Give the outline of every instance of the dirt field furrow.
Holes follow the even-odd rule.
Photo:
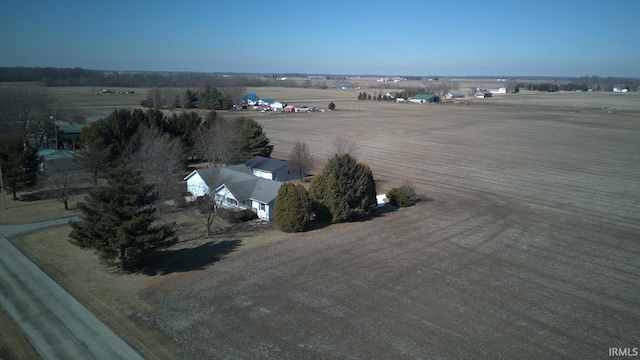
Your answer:
[[[331,143],[336,137],[345,136],[357,143],[357,158],[372,167],[380,193],[409,181],[423,200],[414,207],[385,213],[371,221],[327,226],[235,254],[160,291],[145,294],[158,308],[149,317],[180,343],[191,358],[394,358],[603,358],[611,347],[640,347],[640,158],[640,118],[631,104],[627,114],[603,111],[618,98],[586,95],[562,94],[567,107],[548,107],[558,98],[496,98],[493,105],[413,105],[336,100],[337,112],[305,114],[266,114],[256,117],[275,146],[273,156],[286,159],[295,141],[305,141],[315,155],[317,173],[334,150]]]

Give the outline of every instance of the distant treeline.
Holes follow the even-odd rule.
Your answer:
[[[619,79],[607,78],[600,82],[580,83],[557,84],[555,83],[539,83],[541,84],[530,83],[525,86],[527,90],[546,92],[569,91],[612,91],[614,87],[625,89],[634,92],[639,90],[640,84],[640,80],[636,79],[632,80],[626,79]],[[518,85],[522,88],[525,87],[523,83]]]
[[[152,88],[168,87],[177,88],[234,87],[262,87],[266,86],[289,87],[315,87],[326,88],[330,87],[322,80],[330,82],[350,79],[349,77],[332,75],[312,76],[305,74],[294,73],[280,74],[235,74],[231,76],[219,73],[175,72],[156,72],[112,71],[91,70],[79,68],[29,67],[0,67],[0,82],[39,82],[46,86],[85,86],[108,87],[143,87]],[[560,91],[560,83],[571,82],[580,86],[585,85],[587,89],[609,91],[616,87],[627,88],[631,91],[637,91],[640,84],[640,79],[634,78],[586,76],[577,78],[564,78],[560,81],[543,80],[544,84],[557,84]],[[406,80],[419,80],[424,78],[416,76],[406,76]],[[541,80],[540,78],[529,78],[529,80]],[[299,80],[290,80],[291,76]],[[523,77],[517,80],[527,80]]]
[[[79,68],[28,67],[0,67],[0,82],[38,82],[46,86],[82,86],[117,87],[163,87],[184,88],[227,87],[239,86],[250,87],[276,86],[281,87],[311,87],[311,82],[284,80],[272,75],[237,75],[229,76],[222,74],[181,72],[139,72],[90,70]]]

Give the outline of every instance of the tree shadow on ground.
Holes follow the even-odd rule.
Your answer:
[[[374,214],[374,217],[380,217],[386,215],[386,214],[394,212],[398,210],[398,207],[392,205],[388,203],[387,203],[382,206],[379,206],[376,210]]]
[[[196,247],[183,249],[171,250],[160,252],[154,255],[140,272],[146,275],[153,276],[158,274],[163,275],[178,272],[183,272],[202,269],[220,260],[226,255],[232,252],[241,245],[242,241],[237,239],[233,240],[226,240],[218,242],[211,241]]]
[[[19,201],[25,201],[30,202],[44,200],[58,199],[58,192],[54,190],[41,190],[37,191],[34,191],[30,193],[23,194],[20,196]],[[69,196],[79,195],[87,193],[91,187],[69,187]]]
[[[316,230],[320,230],[332,225],[330,221],[325,220],[321,220],[315,219],[308,222],[305,232],[315,231]]]

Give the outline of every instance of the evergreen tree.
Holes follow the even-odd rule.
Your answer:
[[[312,180],[309,193],[314,209],[318,216],[328,218],[334,223],[363,220],[371,217],[377,207],[376,188],[371,169],[365,164],[359,163],[349,153],[340,155],[336,154],[328,161],[322,172]]]
[[[72,230],[69,236],[70,242],[82,248],[92,249],[98,254],[100,258],[110,263],[119,260],[121,266],[142,260],[156,251],[172,246],[178,241],[174,236],[174,224],[162,225],[152,225],[156,219],[156,210],[153,205],[158,197],[153,185],[145,185],[143,178],[138,171],[129,166],[114,169],[108,176],[106,185],[95,188],[89,192],[85,202],[78,204],[78,208],[83,212],[83,220],[70,222]]]
[[[107,160],[109,164],[114,165],[122,155],[132,138],[137,132],[140,125],[149,123],[147,116],[142,110],[138,109],[131,111],[126,108],[121,110],[114,110],[108,117],[98,120],[82,130],[81,137],[83,143],[89,143],[98,145],[107,150]]]
[[[239,149],[234,159],[234,163],[242,163],[256,156],[260,156],[269,157],[273,149],[273,145],[269,145],[269,140],[263,132],[262,126],[260,125],[253,119],[244,117],[240,117],[233,120],[237,128],[239,139]]]
[[[301,185],[295,185],[291,183],[285,183],[280,186],[275,202],[274,215],[274,223],[277,228],[284,232],[300,232],[304,231],[310,219],[310,202],[307,190]]]
[[[17,192],[32,188],[37,182],[38,175],[39,161],[36,150],[25,146],[20,136],[0,141],[0,165],[2,168],[2,176],[4,184],[13,195],[13,199],[17,200]]]

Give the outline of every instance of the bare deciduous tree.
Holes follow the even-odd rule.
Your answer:
[[[312,170],[313,166],[313,157],[306,143],[302,142],[296,141],[289,156],[289,160],[287,165],[290,171],[298,174],[302,183],[307,174]]]
[[[244,86],[237,85],[235,86],[224,87],[220,89],[224,95],[226,95],[230,97],[235,105],[241,105],[243,100],[243,98],[247,90]]]
[[[238,150],[240,146],[240,138],[237,127],[232,121],[226,119],[222,119],[217,121],[207,129],[205,129],[197,134],[196,138],[197,145],[197,149],[201,157],[208,162],[213,167],[219,164],[230,164],[234,155]]]
[[[332,146],[335,154],[341,155],[348,154],[355,158],[357,155],[357,145],[353,140],[348,138],[344,136],[340,136],[335,138],[332,142]]]
[[[184,150],[182,145],[178,140],[165,137],[156,129],[145,126],[142,126],[138,131],[137,135],[129,145],[125,153],[123,161],[141,172],[146,184],[154,184],[158,193],[158,209],[162,211],[166,210],[167,203],[173,200],[176,200],[180,192],[178,179],[180,171],[183,170],[184,162]]]
[[[78,182],[77,173],[76,175],[77,164],[73,158],[66,158],[65,159],[61,159],[46,165],[42,175],[41,180],[44,184],[46,188],[50,190],[54,197],[64,204],[64,209],[69,210],[68,204],[74,187]]]
[[[90,142],[84,142],[82,151],[79,152],[78,159],[78,166],[88,174],[89,180],[93,186],[97,187],[108,165],[109,150],[98,141],[92,141]]]
[[[146,100],[146,106],[152,108],[160,109],[165,107],[165,100],[162,93],[162,90],[158,88],[154,88],[148,92]]]
[[[205,195],[197,197],[193,207],[193,216],[206,227],[206,238],[211,236],[213,227],[216,219],[219,213],[219,210],[222,206],[222,197],[219,197],[213,192],[217,189],[225,182],[225,178],[222,174],[222,168],[215,169],[208,169],[213,171],[207,176],[207,180],[210,187]]]
[[[85,124],[87,120],[85,116],[78,110],[74,108],[62,107],[57,110],[55,114],[55,119],[60,121],[64,121],[70,125],[77,124]]]
[[[9,137],[16,136],[20,137],[33,148],[39,148],[53,136],[55,130],[54,117],[57,110],[54,99],[44,90],[29,88],[5,88],[0,90],[0,130]]]
[[[215,196],[206,195],[197,198],[195,202],[195,212],[194,214],[199,221],[205,226],[206,230],[206,238],[210,237],[215,219],[216,219],[220,205],[219,201],[216,201]]]
[[[455,85],[454,82],[449,79],[442,79],[438,87],[439,89],[439,95],[443,96],[450,92],[450,91],[454,90]]]

